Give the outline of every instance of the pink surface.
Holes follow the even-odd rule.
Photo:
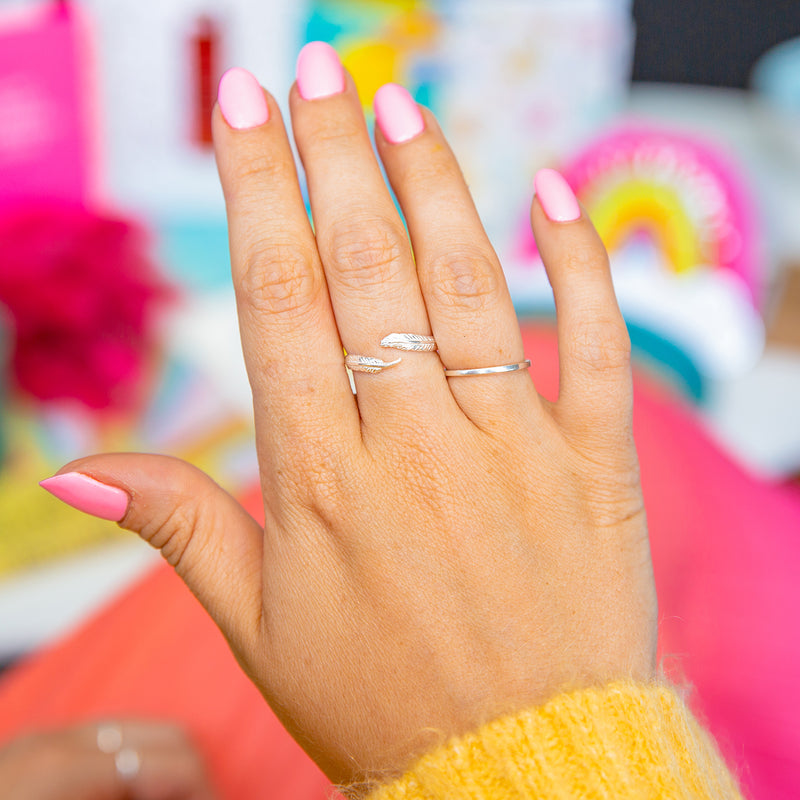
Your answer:
[[[296,66],[296,78],[299,93],[304,100],[311,100],[324,98],[343,92],[345,88],[345,79],[343,67],[335,49],[327,43],[319,41],[314,41],[306,44],[299,53]]]
[[[574,221],[580,218],[581,210],[574,193],[568,183],[560,173],[552,169],[542,169],[536,174],[534,182],[536,194],[545,213],[551,221],[562,222]]]
[[[800,600],[800,493],[795,488],[759,483],[726,458],[700,430],[688,410],[642,379],[637,382],[635,422],[661,607],[661,655],[671,675],[684,675],[694,686],[692,705],[705,719],[742,776],[749,797],[758,800],[786,800],[800,796],[800,642],[796,633]],[[212,775],[226,800],[314,800],[326,797],[326,780],[287,735],[238,668],[223,639],[170,569],[162,567],[71,637],[14,669],[0,684],[0,742],[27,728],[123,714],[180,719],[193,733],[208,760]],[[526,331],[526,355],[533,360],[532,373],[541,391],[552,399],[557,391],[556,346],[551,332]],[[253,510],[261,507],[257,489],[248,500]]]
[[[426,124],[417,104],[407,89],[397,84],[389,83],[379,88],[374,97],[374,110],[377,123],[386,139],[390,142],[396,144],[402,143],[410,140],[423,132]]]
[[[236,67],[225,72],[219,83],[218,100],[223,115],[228,124],[235,129],[248,129],[262,125],[269,120],[269,110],[263,90],[255,77],[249,71]]]
[[[116,487],[106,485],[86,475],[75,472],[68,472],[40,481],[40,486],[64,502],[88,514],[112,521],[119,521],[125,516],[130,500],[126,492]]]
[[[752,787],[752,798],[800,798],[800,638],[797,631],[800,612],[800,491],[795,487],[764,484],[746,474],[720,452],[692,423],[682,410],[668,402],[640,393],[635,430],[642,458],[642,475],[661,609],[661,655],[670,675],[684,674],[696,688],[696,707],[704,714],[728,755],[743,759],[743,782]]]
[[[88,37],[84,22],[70,7],[47,3],[26,14],[0,14],[0,207],[21,199],[56,199],[77,202],[85,201],[93,178],[91,159]]]

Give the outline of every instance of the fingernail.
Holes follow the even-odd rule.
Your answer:
[[[262,87],[251,73],[242,68],[234,67],[225,72],[220,80],[218,92],[218,101],[224,118],[231,127],[240,130],[250,129],[262,125],[269,120],[269,110]]]
[[[41,481],[39,485],[60,500],[85,513],[107,520],[120,521],[126,514],[130,499],[127,493],[121,489],[104,484],[86,475],[74,472],[57,475]]]
[[[536,174],[534,182],[536,195],[546,215],[551,221],[562,222],[574,221],[580,218],[581,210],[574,193],[568,183],[560,173],[552,169],[542,169]]]
[[[408,141],[421,133],[425,127],[424,119],[416,102],[405,88],[397,84],[390,83],[384,85],[376,92],[373,103],[376,119],[382,133],[389,142],[396,144]]]
[[[314,100],[342,93],[345,88],[345,79],[343,67],[335,49],[325,42],[316,41],[306,44],[300,51],[297,62],[296,71],[296,79],[301,97],[306,100]]]

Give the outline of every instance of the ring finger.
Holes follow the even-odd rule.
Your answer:
[[[524,358],[521,334],[501,265],[483,228],[462,173],[431,112],[417,107],[409,93],[392,83],[379,89],[375,102],[378,127],[376,134],[378,150],[407,221],[421,284],[442,361],[449,370],[509,366],[509,372],[449,377],[450,389],[464,412],[480,427],[498,419],[497,407],[514,410],[509,398],[519,400],[518,408],[539,398],[525,369],[512,370]],[[396,123],[415,113],[419,116],[415,136],[409,137]]]

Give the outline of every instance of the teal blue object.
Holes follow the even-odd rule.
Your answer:
[[[776,106],[790,112],[800,113],[800,38],[796,38],[784,42],[774,47],[761,57],[754,67],[751,77],[751,84],[754,89],[767,98]]]
[[[693,361],[683,349],[659,335],[647,329],[627,322],[634,357],[652,365],[656,371],[664,375],[689,398],[700,405],[707,395],[705,381]]]
[[[433,77],[424,79],[420,78],[414,92],[414,99],[420,104],[429,108],[434,108],[436,105],[436,85]]]
[[[316,41],[320,41],[331,42],[344,30],[343,26],[334,22],[331,17],[324,16],[321,9],[314,9],[311,14],[306,25],[305,38],[305,42]]]
[[[221,218],[174,217],[155,221],[155,229],[157,234],[159,263],[166,269],[167,276],[184,288],[193,291],[203,292],[231,286],[230,261],[226,219]]]
[[[363,36],[370,40],[380,36],[386,15],[394,10],[392,6],[369,0],[313,0],[309,6],[302,44],[317,40],[327,42],[335,47],[352,40],[359,41]],[[435,111],[437,106],[437,91],[441,78],[441,68],[438,58],[430,59],[419,57],[410,66],[410,74],[407,78],[407,87],[417,102]],[[449,3],[431,3],[429,10],[440,16]]]

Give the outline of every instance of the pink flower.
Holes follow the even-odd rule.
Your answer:
[[[142,394],[137,389],[147,358],[155,346],[153,326],[155,312],[172,293],[156,270],[148,255],[148,243],[142,230],[124,220],[101,216],[80,207],[48,203],[15,209],[0,216],[0,303],[8,307],[14,324],[15,346],[11,364],[18,389],[44,401],[73,397],[92,409],[128,409]]]

